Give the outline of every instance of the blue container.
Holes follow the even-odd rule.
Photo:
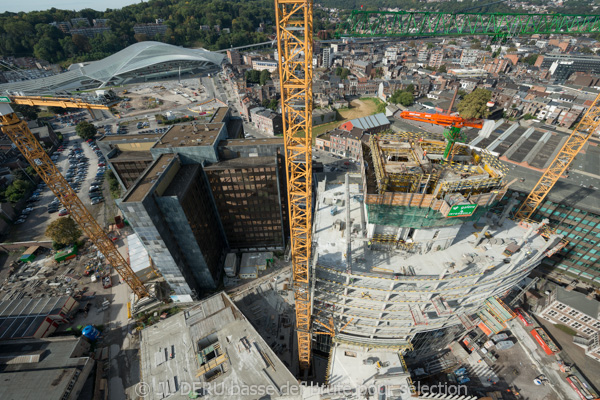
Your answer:
[[[95,341],[100,335],[100,331],[99,331],[94,327],[92,325],[88,325],[83,329],[82,334],[85,337],[91,340],[91,341]]]

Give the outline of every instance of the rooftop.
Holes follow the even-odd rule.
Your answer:
[[[111,142],[127,142],[150,141],[157,141],[164,134],[128,134],[124,135],[106,135],[96,140],[97,141],[106,143]]]
[[[280,145],[284,145],[283,137],[278,137],[274,138],[247,139],[235,139],[222,141],[220,144],[221,147],[226,146],[254,146],[263,144]]]
[[[410,391],[410,373],[404,369],[401,357],[397,351],[388,351],[357,349],[343,344],[332,347],[332,352],[330,359],[329,381],[333,383],[332,387],[348,388],[367,387],[375,387],[378,394],[380,387],[385,386],[387,397],[399,400],[411,399],[412,395]],[[377,366],[378,361],[382,367]]]
[[[142,381],[150,383],[148,396],[152,397],[160,392],[168,391],[173,399],[189,399],[189,389],[185,390],[183,383],[197,388],[197,393],[208,393],[211,399],[256,399],[256,395],[249,394],[247,389],[251,387],[262,387],[272,398],[301,399],[300,388],[295,378],[284,365],[225,293],[222,292],[203,301],[197,305],[142,331],[140,345]],[[298,394],[285,397],[287,393]]]
[[[57,315],[60,313],[70,297],[68,296],[58,297],[24,298],[16,300],[0,301],[0,339],[21,338],[32,337],[48,316]]]
[[[556,288],[556,300],[595,319],[600,319],[600,302],[594,299],[590,299],[585,295],[576,291],[568,291],[558,285]]]
[[[165,133],[155,145],[154,148],[176,147],[197,146],[213,146],[218,139],[218,134],[223,128],[223,123],[212,123],[206,124],[193,122],[191,124],[175,125]]]
[[[137,202],[142,201],[157,181],[160,175],[164,172],[167,167],[177,156],[173,154],[161,155],[149,168],[147,168],[145,172],[125,194],[123,198],[123,203],[128,202]]]
[[[2,385],[0,385],[0,399],[62,399],[73,379],[86,379],[89,372],[85,367],[94,362],[88,358],[74,355],[82,352],[79,348],[85,349],[89,344],[81,339],[70,338],[64,338],[17,340],[0,343],[0,356]]]
[[[124,151],[119,153],[117,156],[110,158],[111,163],[127,162],[138,161],[143,161],[154,160],[150,152],[138,151]]]

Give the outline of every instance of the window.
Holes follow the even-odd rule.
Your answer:
[[[568,312],[568,315],[572,316],[576,316],[580,313],[576,310],[572,310]]]
[[[580,319],[582,322],[587,323],[592,320],[592,318],[588,316],[582,316]]]
[[[565,316],[562,317],[558,320],[565,323],[569,323],[571,320],[571,319]]]
[[[583,333],[587,335],[591,335],[594,334],[595,331],[594,330],[590,328],[587,328],[583,330]]]
[[[571,325],[573,328],[578,329],[582,327],[582,326],[583,325],[578,322],[574,322],[572,323],[571,324]]]
[[[555,306],[558,310],[564,310],[566,307],[567,306],[563,304],[559,304]]]

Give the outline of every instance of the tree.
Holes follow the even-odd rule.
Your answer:
[[[247,70],[245,74],[246,81],[249,83],[259,83],[260,81],[260,75],[261,75],[260,71],[254,70]]]
[[[447,72],[447,68],[446,65],[442,64],[444,65],[442,65],[438,68],[438,72],[442,73],[446,73]]]
[[[431,49],[437,46],[436,45],[436,44],[429,42],[427,44],[427,49]]]
[[[584,46],[580,48],[580,52],[584,54],[593,54],[594,52],[593,50],[586,46]]]
[[[528,113],[527,113],[525,114],[524,114],[522,118],[525,120],[530,120],[535,118],[536,117]]]
[[[406,107],[410,106],[415,103],[414,102],[414,97],[412,93],[407,90],[405,91],[401,90],[398,90],[391,96],[390,101],[391,103],[396,104],[401,104],[401,105]]]
[[[539,56],[539,54],[531,54],[524,58],[523,57],[523,62],[529,65],[534,65],[537,60]]]
[[[412,83],[408,85],[404,91],[405,91],[409,93],[413,94],[415,90],[414,83],[413,85]]]
[[[406,107],[410,106],[414,104],[414,97],[412,93],[404,92],[402,92],[399,97],[399,103],[404,106]]]
[[[515,53],[519,50],[516,47],[512,46],[507,49],[507,53]]]
[[[271,110],[276,111],[278,107],[278,103],[277,99],[271,99],[269,103],[268,108],[273,109]]]
[[[335,71],[335,75],[338,76],[340,76],[342,72],[343,68],[339,66],[337,67],[336,67]]]
[[[96,135],[97,131],[96,127],[92,124],[86,121],[82,121],[77,125],[76,130],[77,134],[82,138],[85,140],[92,139]]]
[[[340,76],[340,77],[342,80],[347,79],[350,73],[349,69],[345,68],[343,68],[341,73]]]
[[[68,245],[73,243],[77,241],[81,236],[82,232],[74,220],[69,217],[67,218],[60,218],[50,223],[46,229],[45,234],[58,244],[64,245]]]
[[[466,95],[460,102],[457,107],[460,116],[467,119],[484,118],[488,116],[490,112],[487,106],[487,102],[491,100],[491,93],[489,90],[478,88],[471,93]]]
[[[7,200],[11,202],[15,203],[19,201],[24,198],[26,193],[32,188],[33,184],[27,180],[15,179],[7,188],[4,195]]]
[[[36,120],[38,117],[39,108],[36,106],[31,106],[15,104],[11,104],[12,110],[21,114],[28,120]]]
[[[271,78],[271,75],[269,71],[268,70],[264,70],[260,72],[259,81],[259,82],[261,86],[265,85],[267,81]]]

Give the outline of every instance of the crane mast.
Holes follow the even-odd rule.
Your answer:
[[[117,272],[139,298],[150,295],[147,290],[117,249],[112,241],[90,213],[68,183],[29,129],[28,124],[20,119],[8,104],[0,104],[0,123],[3,133],[7,135],[43,180],[69,212],[71,216],[96,247],[104,256],[106,260]],[[65,105],[78,108],[85,107],[81,102],[72,103],[66,100]],[[37,99],[35,105],[43,105],[43,99]]]
[[[296,329],[300,369],[305,371],[309,368],[311,359],[311,297],[309,280],[310,275],[312,213],[312,116],[313,100],[312,96],[313,14],[313,0],[275,0],[278,58],[278,68],[280,80],[282,118],[284,135],[288,206],[289,212],[293,286],[296,316]]]

